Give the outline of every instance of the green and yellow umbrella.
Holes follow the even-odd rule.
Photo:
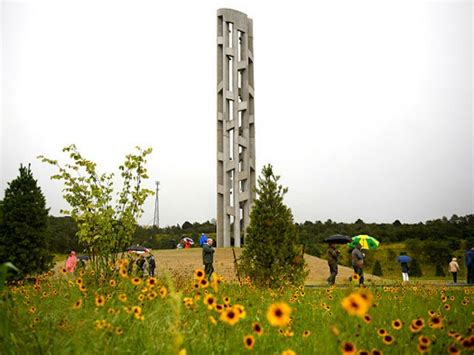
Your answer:
[[[360,244],[362,249],[377,249],[379,246],[380,242],[374,238],[368,235],[359,235],[352,238],[352,242],[347,246],[354,248],[358,242]]]

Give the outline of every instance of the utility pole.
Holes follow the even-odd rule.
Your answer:
[[[158,228],[159,228],[159,186],[160,182],[158,181],[155,182],[156,186],[155,203],[154,218],[153,225]]]

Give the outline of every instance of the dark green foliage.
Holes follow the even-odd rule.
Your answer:
[[[27,274],[39,273],[49,270],[53,257],[48,246],[48,241],[50,237],[48,226],[48,211],[44,197],[33,176],[29,166],[28,168],[21,166],[19,176],[8,184],[2,206],[2,216],[0,228],[0,264],[6,262],[10,262],[21,270],[19,277],[23,277]]]
[[[239,267],[243,274],[249,276],[256,285],[273,288],[278,287],[283,284],[302,284],[306,275],[305,264],[302,255],[302,247],[298,240],[298,232],[293,220],[292,211],[284,204],[283,199],[287,189],[278,184],[279,176],[275,176],[271,165],[263,166],[262,173],[258,180],[257,197],[254,203],[250,217],[250,224],[247,230],[247,236]]]
[[[417,260],[415,259],[413,259],[410,264],[409,267],[409,275],[413,276],[414,277],[419,277],[423,275],[422,272],[421,268]]]
[[[438,262],[437,264],[436,262],[435,275],[438,276],[446,276],[445,270],[443,269],[445,269],[442,264]]]
[[[51,239],[50,243],[51,247],[51,250],[57,253],[67,254],[73,250],[80,254],[84,252],[85,246],[80,245],[79,241],[76,235],[78,229],[76,223],[72,218],[68,216],[61,217],[57,217],[49,216],[49,223],[51,234]]]
[[[373,267],[372,274],[376,276],[383,276],[382,268],[380,263],[377,259]]]

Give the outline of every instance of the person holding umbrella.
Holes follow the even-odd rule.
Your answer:
[[[359,277],[359,286],[363,286],[364,284],[364,275],[363,271],[364,261],[365,256],[361,251],[361,244],[358,242],[355,243],[355,247],[353,250],[351,254],[352,264],[354,271]]]
[[[336,244],[332,243],[329,243],[327,251],[327,257],[330,274],[330,275],[327,279],[327,280],[328,285],[332,285],[336,282],[335,281],[338,271],[338,258],[340,251],[336,248]]]
[[[407,282],[409,281],[409,277],[408,273],[409,269],[408,264],[411,260],[411,258],[410,257],[406,255],[406,252],[402,252],[401,251],[400,256],[397,257],[397,261],[400,263],[402,274],[402,280],[403,282]]]

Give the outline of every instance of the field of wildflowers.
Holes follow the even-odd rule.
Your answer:
[[[0,309],[0,353],[11,354],[75,353],[204,354],[242,354],[247,353],[274,354],[363,354],[470,353],[474,352],[473,289],[460,287],[441,287],[417,284],[385,286],[358,289],[356,286],[303,288],[283,287],[277,290],[263,290],[256,288],[247,280],[237,283],[229,283],[215,273],[209,281],[201,268],[196,270],[192,279],[178,280],[175,275],[164,277],[141,277],[127,274],[126,260],[122,260],[111,268],[111,276],[95,275],[90,271],[82,270],[73,275],[64,271],[48,273],[28,282],[20,282],[2,290]]]

